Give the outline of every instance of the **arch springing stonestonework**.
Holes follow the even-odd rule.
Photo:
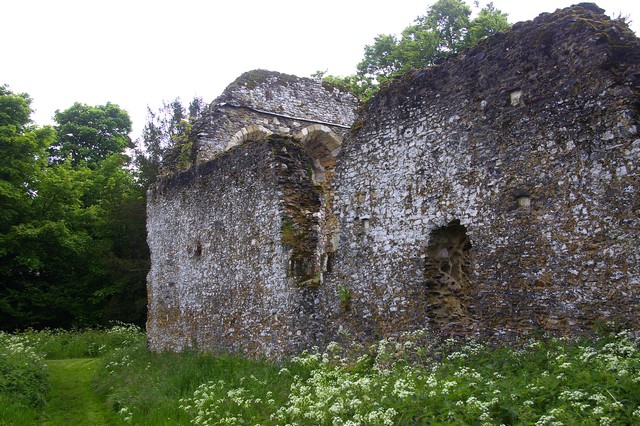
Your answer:
[[[248,141],[254,141],[263,140],[268,136],[273,133],[262,125],[251,125],[243,128],[234,135],[226,145],[224,150],[227,151],[232,148],[241,144]]]
[[[336,163],[336,158],[340,150],[342,142],[342,138],[331,130],[328,126],[320,124],[314,124],[302,129],[298,136],[303,145],[306,152],[312,157],[313,161],[314,181],[318,183],[323,182],[325,178],[325,169],[334,167]]]

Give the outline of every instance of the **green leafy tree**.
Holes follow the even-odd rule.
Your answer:
[[[29,123],[29,97],[23,94],[15,95],[4,86],[0,96],[0,172],[3,176],[0,199],[0,327],[8,330],[29,327],[62,327],[96,325],[112,318],[143,323],[145,318],[146,290],[145,276],[150,263],[146,243],[144,189],[130,169],[129,158],[122,153],[128,139],[126,132],[131,123],[125,112],[108,103],[105,107],[88,107],[77,104],[59,115],[59,127],[39,129]],[[56,140],[56,135],[69,136],[66,141],[87,150],[83,152]],[[117,119],[105,119],[103,114],[94,112],[103,109]],[[70,154],[63,157],[58,154],[66,147]],[[54,158],[46,158],[50,145]],[[84,134],[91,142],[79,136]]]
[[[126,111],[114,104],[108,103],[94,107],[79,103],[76,103],[64,111],[56,111],[54,118],[57,124],[58,136],[58,142],[51,149],[52,162],[58,163],[70,158],[74,165],[84,162],[92,167],[110,155],[123,152],[128,148],[132,148],[132,142],[128,135],[131,131],[131,121]]]
[[[187,169],[193,162],[193,142],[196,135],[193,134],[193,124],[203,113],[205,105],[201,98],[195,97],[186,108],[178,98],[164,103],[156,112],[148,107],[147,120],[143,130],[141,139],[137,141],[136,156],[136,161],[141,172],[141,176],[146,185],[154,182],[163,169],[176,170]]]
[[[71,234],[65,222],[58,217],[64,209],[58,205],[69,200],[64,191],[50,191],[59,202],[50,199],[45,210],[42,204],[49,182],[46,148],[55,141],[55,131],[50,128],[39,129],[32,125],[30,119],[30,98],[25,94],[14,94],[4,85],[0,94],[0,169],[1,179],[0,214],[0,317],[3,328],[27,327],[51,320],[55,317],[65,317],[72,304],[63,296],[70,291],[66,278],[72,269],[76,271],[84,264],[76,256],[87,241],[84,234]],[[70,185],[75,192],[77,185]]]
[[[374,44],[365,46],[364,59],[359,63],[358,68],[359,73],[366,75],[392,75],[397,73],[402,67],[402,60],[397,49],[398,41],[394,35],[384,34],[379,34],[374,40]]]
[[[504,31],[510,27],[507,18],[507,14],[502,12],[494,7],[493,3],[489,3],[485,8],[481,9],[478,16],[472,21],[467,34],[467,44],[474,44],[482,39],[493,35],[499,32]]]
[[[342,77],[328,76],[324,79],[331,82],[341,82],[361,99],[365,100],[378,90],[379,85],[394,77],[405,73],[410,70],[428,67],[445,57],[456,53],[486,37],[509,28],[506,14],[497,9],[490,3],[480,10],[476,19],[471,19],[472,9],[461,0],[438,0],[428,10],[426,15],[418,17],[413,24],[406,27],[399,38],[393,35],[385,34],[378,35],[372,44],[365,47],[364,57],[357,67],[357,73],[352,76]]]
[[[25,214],[34,191],[37,178],[37,172],[47,164],[45,149],[55,139],[55,134],[51,128],[38,129],[31,125],[30,116],[31,111],[30,106],[31,100],[27,94],[15,94],[5,85],[0,87],[0,232],[5,232]]]
[[[457,52],[467,45],[467,34],[470,23],[471,8],[461,0],[439,0],[428,9],[427,15],[416,18],[416,22],[422,31],[432,31],[440,42],[437,50],[437,54],[445,54]]]

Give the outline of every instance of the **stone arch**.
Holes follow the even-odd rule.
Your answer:
[[[320,255],[321,283],[325,272],[331,272],[331,264],[334,253],[337,249],[339,223],[338,218],[333,212],[333,203],[334,199],[333,180],[335,172],[336,158],[341,148],[342,138],[331,130],[328,126],[320,124],[313,124],[301,130],[297,135],[301,142],[305,151],[311,157],[311,178],[314,184],[322,186],[321,208],[318,212],[320,220],[320,236],[318,240],[317,251]]]
[[[234,135],[229,141],[225,147],[225,151],[242,144],[248,141],[256,141],[263,140],[268,136],[273,133],[262,125],[251,125],[243,128]]]
[[[340,150],[342,142],[342,138],[325,125],[317,124],[313,124],[303,129],[298,135],[306,152],[312,157],[313,161],[314,182],[319,183],[325,182],[326,174],[326,170],[335,168],[336,158]]]
[[[425,264],[425,281],[429,311],[428,314],[433,328],[438,331],[453,332],[465,330],[474,322],[470,309],[470,304],[472,288],[471,276],[471,243],[465,226],[460,224],[460,220],[454,220],[445,226],[434,229],[429,235]]]

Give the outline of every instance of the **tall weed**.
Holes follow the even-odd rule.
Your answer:
[[[438,346],[417,344],[425,335],[383,340],[355,359],[352,352],[332,343],[325,352],[311,351],[293,359],[295,363],[308,371],[305,375],[294,374],[286,368],[280,370],[280,377],[290,377],[292,382],[284,404],[276,403],[263,388],[253,386],[249,375],[240,387],[220,380],[203,383],[189,398],[183,399],[181,407],[192,416],[192,423],[200,425],[228,424],[367,425],[467,424],[487,425],[514,424],[549,425],[604,425],[640,423],[640,353],[637,343],[625,333],[619,333],[596,342],[558,340],[532,341],[518,348],[486,345],[481,343],[448,341]],[[256,404],[259,408],[260,418],[254,415]]]
[[[280,405],[285,403],[289,393],[289,388],[292,382],[291,377],[282,377],[278,375],[283,365],[271,362],[251,360],[238,355],[224,354],[210,354],[193,352],[173,353],[151,353],[142,343],[116,350],[103,359],[103,367],[97,377],[97,391],[121,415],[123,420],[132,424],[147,424],[162,425],[189,424],[194,417],[189,411],[181,408],[180,401],[193,395],[197,388],[204,383],[215,382],[223,382],[231,388],[236,388],[245,384],[252,384],[255,393],[268,394]],[[251,417],[259,423],[263,419],[268,421],[269,411],[261,409],[260,405],[255,405]],[[298,368],[293,366],[294,372]]]
[[[0,424],[12,425],[17,424],[33,424],[39,412],[45,403],[48,386],[46,367],[43,359],[23,336],[0,332]]]
[[[137,325],[118,323],[106,329],[65,330],[61,329],[28,330],[21,334],[27,341],[48,359],[80,358],[87,357],[98,357],[116,349],[129,346],[146,340],[146,336]]]

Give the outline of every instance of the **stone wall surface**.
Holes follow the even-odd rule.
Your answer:
[[[344,135],[353,122],[357,101],[354,96],[326,83],[315,80],[264,70],[253,70],[245,73],[228,86],[220,97],[214,101],[208,111],[197,125],[199,135],[196,151],[197,162],[206,161],[224,151],[228,147],[237,145],[245,141],[263,138],[270,133],[302,137],[302,132],[314,125],[325,125],[325,132],[332,131],[340,136]]]
[[[640,329],[638,311],[640,304],[640,227],[638,110],[640,45],[634,34],[618,21],[610,21],[595,5],[579,5],[521,23],[430,69],[411,72],[389,86],[364,107],[337,160],[335,209],[340,221],[340,243],[327,288],[329,299],[340,291],[350,293],[350,309],[344,313],[334,307],[333,318],[347,329],[373,336],[428,326],[431,330],[506,337],[535,330],[563,333],[589,330],[596,322],[614,320]]]
[[[148,193],[148,241],[151,252],[152,266],[149,276],[149,309],[147,329],[150,348],[154,350],[180,350],[194,348],[239,351],[249,354],[276,355],[298,350],[302,340],[307,343],[314,332],[314,290],[299,285],[309,277],[298,275],[298,270],[306,272],[317,264],[316,253],[307,247],[317,240],[319,215],[311,213],[320,211],[320,196],[309,180],[307,169],[309,158],[299,146],[284,138],[271,138],[262,142],[247,143],[229,151],[226,155],[160,182]],[[293,270],[296,264],[304,267]],[[286,226],[288,236],[282,231]]]
[[[640,42],[622,21],[608,19],[596,5],[581,4],[522,23],[428,69],[411,72],[393,81],[362,107],[351,128],[355,98],[319,82],[260,70],[246,73],[228,87],[196,125],[198,161],[189,171],[163,178],[149,191],[148,227],[152,266],[149,276],[149,344],[153,350],[194,348],[238,351],[258,355],[279,356],[338,338],[367,340],[426,327],[434,333],[472,335],[492,339],[512,339],[532,333],[569,334],[588,332],[600,322],[613,321],[640,332],[640,178]]]

